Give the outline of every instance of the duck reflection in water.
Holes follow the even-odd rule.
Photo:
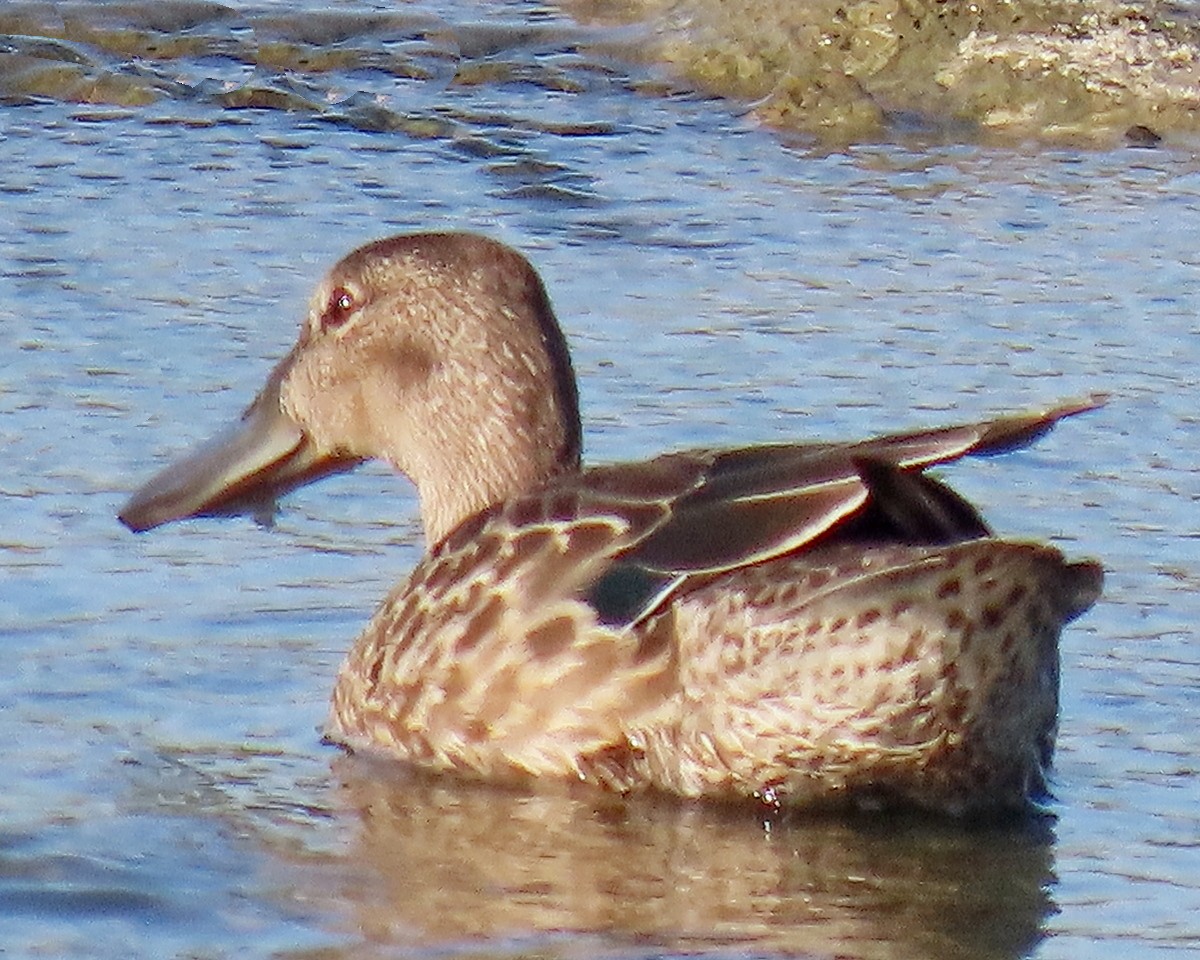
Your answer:
[[[1093,400],[975,423],[846,443],[794,443],[674,452],[646,462],[582,468],[577,390],[567,348],[540,279],[524,257],[499,243],[469,234],[422,234],[381,240],[350,253],[319,284],[297,343],[232,431],[152,479],[123,507],[122,522],[137,531],[187,517],[237,512],[369,458],[380,458],[413,480],[419,493],[428,550],[411,575],[391,592],[347,657],[336,682],[327,736],[355,752],[393,757],[424,768],[496,781],[572,779],[624,794],[648,788],[685,797],[756,798],[796,807],[907,805],[960,816],[1022,811],[1043,797],[1058,716],[1059,630],[1098,598],[1103,574],[1094,562],[1070,562],[1050,546],[995,538],[975,508],[924,469],[972,454],[995,454],[1025,445]]]
[[[592,789],[541,784],[533,791],[456,782],[356,756],[340,757],[333,768],[341,785],[337,804],[350,810],[357,837],[336,862],[323,893],[352,906],[352,926],[377,942],[432,947],[513,937],[538,954],[539,934],[553,935],[548,955],[560,956],[565,934],[584,939],[583,956],[606,956],[614,943],[624,956],[694,955],[894,958],[898,960],[1012,960],[1032,954],[1054,909],[1053,820],[1021,819],[963,829],[955,822],[923,815],[816,815],[798,810],[771,811],[769,831],[740,804],[681,802],[651,795],[604,796]]]

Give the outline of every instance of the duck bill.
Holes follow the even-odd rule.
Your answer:
[[[301,427],[281,409],[279,388],[288,361],[276,368],[266,386],[236,424],[162,471],[134,493],[117,516],[133,532],[142,532],[172,521],[204,516],[226,516],[246,514],[268,521],[274,514],[276,500],[290,491],[327,475],[352,469],[360,460],[317,448]]]

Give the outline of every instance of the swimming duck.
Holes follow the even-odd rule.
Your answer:
[[[745,798],[800,807],[909,805],[958,816],[1024,810],[1043,798],[1057,724],[1060,630],[1099,598],[1103,572],[1095,562],[1069,562],[1052,546],[996,539],[975,508],[924,469],[932,465],[1024,446],[1063,418],[1098,405],[1093,399],[982,422],[845,443],[795,443],[672,452],[644,462],[582,468],[577,389],[566,342],[538,274],[522,254],[482,236],[449,233],[400,236],[368,244],[344,257],[319,284],[296,344],[232,430],[153,478],[127,502],[119,518],[135,532],[187,517],[244,512],[322,476],[380,457],[414,482],[428,548],[412,573],[389,594],[349,653],[336,680],[326,736],[352,751],[390,756],[429,769],[500,781],[566,777],[621,792],[652,788],[685,797]]]

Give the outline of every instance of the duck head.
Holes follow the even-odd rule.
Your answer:
[[[381,458],[409,477],[418,488],[427,540],[435,544],[463,519],[579,466],[580,432],[576,386],[566,344],[538,275],[523,256],[499,243],[471,234],[418,234],[377,241],[353,251],[331,270],[314,293],[296,345],[272,372],[264,388],[233,427],[155,476],[131,497],[118,516],[133,531],[143,531],[174,520],[257,510],[290,490],[372,458]]]

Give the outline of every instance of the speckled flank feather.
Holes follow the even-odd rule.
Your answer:
[[[1068,563],[1053,547],[997,540],[975,509],[924,468],[974,454],[997,453],[1028,444],[1062,419],[1097,405],[1090,399],[1044,411],[851,443],[785,444],[671,453],[646,462],[580,469],[577,396],[567,348],[539,278],[520,254],[478,236],[443,234],[391,238],[363,247],[338,264],[317,290],[298,344],[277,368],[234,432],[153,478],[122,510],[122,521],[137,531],[187,516],[240,511],[372,456],[386,460],[418,485],[429,549],[407,580],[394,589],[351,650],[336,682],[327,736],[347,747],[486,779],[571,778],[618,791],[657,789],[689,797],[752,798],[801,806],[908,804],[957,815],[1024,808],[1042,794],[1058,718],[1058,632],[1099,597],[1103,573],[1095,562]]]
[[[334,692],[332,729],[338,739],[357,746],[379,746],[423,764],[490,777],[582,775],[581,758],[621,739],[624,717],[652,710],[670,691],[664,656],[644,657],[635,633],[598,629],[593,610],[575,597],[620,537],[620,522],[613,518],[572,523],[544,522],[517,529],[501,521],[485,534],[453,550],[439,550],[390,596],[368,626],[343,667]]]
[[[653,781],[688,796],[728,790],[750,794],[769,789],[782,801],[827,804],[899,800],[963,813],[980,804],[1018,808],[1039,791],[1052,749],[1058,703],[1058,631],[1073,602],[1093,596],[1095,570],[1064,567],[1056,551],[1033,545],[978,540],[945,548],[891,546],[868,550],[842,546],[743,570],[717,587],[699,591],[679,602],[673,618],[679,635],[680,705],[677,717],[644,735],[646,769]]]

